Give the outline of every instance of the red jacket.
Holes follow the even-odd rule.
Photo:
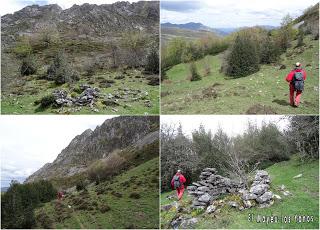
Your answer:
[[[184,183],[186,182],[186,178],[180,173],[176,173],[175,175],[179,175],[180,183],[181,184],[180,188],[184,188]],[[174,176],[171,181],[171,186],[173,190],[174,188]]]
[[[306,77],[306,73],[305,70],[301,69],[295,69],[291,71],[287,76],[285,80],[288,82],[291,82],[293,79],[295,72],[301,72],[303,73],[303,77],[305,81],[307,76]]]

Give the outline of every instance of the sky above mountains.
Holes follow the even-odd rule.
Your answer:
[[[204,0],[193,1],[171,0],[161,1],[161,23],[169,22],[178,24],[182,24],[190,22],[199,22],[213,28],[230,28],[249,26],[262,25],[279,26],[283,17],[288,14],[294,17],[300,16],[307,7],[317,4],[318,0],[306,0],[302,1],[298,0],[271,0],[267,1],[257,0],[224,0],[220,1]]]
[[[11,179],[22,181],[45,164],[53,161],[61,151],[62,149],[66,147],[75,136],[80,134],[89,128],[93,130],[95,129],[97,125],[101,125],[106,120],[115,116],[97,116],[93,115],[85,116],[43,116],[35,115],[33,116],[2,116],[0,122],[0,141],[1,163],[1,187],[7,187],[10,183]]]

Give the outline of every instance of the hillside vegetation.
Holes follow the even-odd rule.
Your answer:
[[[203,76],[201,81],[190,82],[189,64],[185,63],[177,65],[166,71],[167,79],[162,82],[161,93],[161,102],[162,112],[166,114],[173,114],[177,113],[186,114],[249,114],[316,114],[318,110],[319,85],[319,69],[318,65],[319,45],[317,40],[313,40],[311,36],[304,38],[305,46],[301,49],[295,49],[296,41],[292,41],[292,47],[288,49],[286,53],[281,56],[282,61],[281,64],[267,65],[262,65],[259,71],[246,77],[238,78],[227,78],[220,70],[222,63],[222,55],[208,56],[197,61],[196,62],[198,68],[199,74]],[[284,79],[297,61],[302,62],[307,73],[307,78],[302,98],[301,106],[297,108],[292,108],[289,104],[289,87],[287,83]],[[206,69],[209,64],[211,72],[206,74]],[[280,68],[283,64],[285,68]]]
[[[297,157],[293,156],[290,160],[277,163],[266,169],[271,177],[272,183],[271,190],[276,194],[280,194],[283,199],[275,202],[270,208],[262,209],[255,207],[242,211],[226,206],[222,208],[220,213],[216,214],[203,214],[195,211],[188,214],[193,217],[199,218],[199,222],[192,227],[201,229],[212,228],[227,228],[231,229],[248,228],[252,229],[263,228],[269,229],[273,228],[300,229],[317,229],[319,225],[319,177],[318,173],[319,169],[319,160],[303,162],[299,161]],[[173,217],[187,214],[178,212],[174,207],[168,211],[161,211],[161,228],[170,228],[169,224]],[[256,222],[258,215],[263,216],[278,216],[284,218],[284,216],[291,217],[291,223],[286,223],[282,222],[276,223]],[[171,203],[173,202],[166,197],[176,194],[173,192],[166,192],[161,194],[161,206]],[[187,208],[191,205],[191,198],[185,194],[180,203],[180,207]],[[280,185],[284,185],[293,194],[290,196],[283,196],[279,192]],[[299,222],[296,216],[305,216],[314,217],[312,222],[303,221]],[[293,179],[293,177],[302,173],[302,178]],[[253,215],[253,221],[248,222],[249,214]],[[228,196],[224,198],[227,200],[233,198]]]
[[[136,3],[120,2],[119,3],[98,5],[92,4],[75,5],[65,11],[57,5],[50,5],[40,6],[36,5],[28,6],[12,14],[2,16],[1,74],[2,108],[2,114],[104,114],[159,114],[159,105],[158,30],[159,2],[141,2]]]
[[[62,201],[54,200],[35,211],[36,221],[37,228],[83,228],[87,229],[94,228],[158,228],[159,218],[159,200],[158,191],[159,185],[158,174],[159,176],[158,158],[154,158],[115,177],[98,185],[90,185],[87,189],[67,195]]]

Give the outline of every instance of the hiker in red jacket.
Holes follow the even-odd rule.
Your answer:
[[[300,102],[301,95],[304,88],[304,82],[306,79],[306,74],[305,70],[302,69],[301,64],[302,63],[297,62],[295,65],[295,69],[293,70],[287,75],[286,80],[290,85],[290,97],[289,95],[290,104],[291,106],[298,107]],[[294,97],[294,93],[296,92],[296,94]]]
[[[62,200],[62,199],[64,195],[62,191],[59,191],[57,195],[59,201]]]
[[[180,200],[182,198],[184,191],[184,184],[186,181],[185,177],[181,174],[181,170],[178,170],[176,174],[173,177],[171,181],[171,185],[172,189],[176,189],[177,193],[178,200]]]

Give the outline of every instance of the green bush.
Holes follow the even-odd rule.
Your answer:
[[[55,97],[52,95],[47,95],[43,97],[38,101],[36,101],[36,104],[40,104],[40,108],[45,109],[49,107],[55,103]]]
[[[122,169],[126,167],[126,160],[122,157],[119,156],[117,152],[111,152],[105,159],[99,160],[93,163],[89,167],[88,172],[88,176],[91,181],[100,182],[112,177],[120,173]]]
[[[148,72],[156,74],[159,73],[159,57],[158,50],[156,49],[152,49],[150,53],[148,54],[147,59],[147,63],[145,67],[145,70]]]
[[[193,62],[190,64],[190,68],[189,66],[190,70],[191,77],[190,80],[193,81],[197,81],[202,79],[197,70],[196,64]]]
[[[20,72],[22,76],[26,76],[34,74],[37,72],[37,66],[36,61],[34,57],[30,55],[23,59],[20,69]]]
[[[132,192],[129,196],[129,198],[138,199],[142,198],[141,197],[141,195],[140,194],[136,192]]]
[[[226,61],[227,61],[226,74],[233,77],[241,77],[249,75],[259,71],[259,64],[260,60],[257,48],[257,44],[255,42],[248,33],[244,32],[238,34],[231,49]]]
[[[86,187],[85,182],[82,180],[81,180],[77,182],[76,186],[76,190],[79,191],[84,190]]]
[[[262,44],[262,45],[260,53],[260,63],[264,64],[268,64],[276,62],[278,60],[281,53],[280,52],[279,47],[277,47],[271,36],[267,36],[265,40]]]
[[[35,227],[34,209],[41,203],[49,202],[51,200],[55,198],[57,192],[49,181],[42,180],[37,182],[24,184],[20,184],[17,182],[12,182],[8,190],[1,197],[1,222],[2,228],[9,228],[13,229],[22,228],[31,228]]]
[[[79,79],[79,74],[71,68],[64,53],[63,52],[59,52],[55,57],[53,62],[48,69],[47,73],[47,77],[49,80],[53,80],[57,85],[63,84],[67,82],[71,82],[78,81]]]

